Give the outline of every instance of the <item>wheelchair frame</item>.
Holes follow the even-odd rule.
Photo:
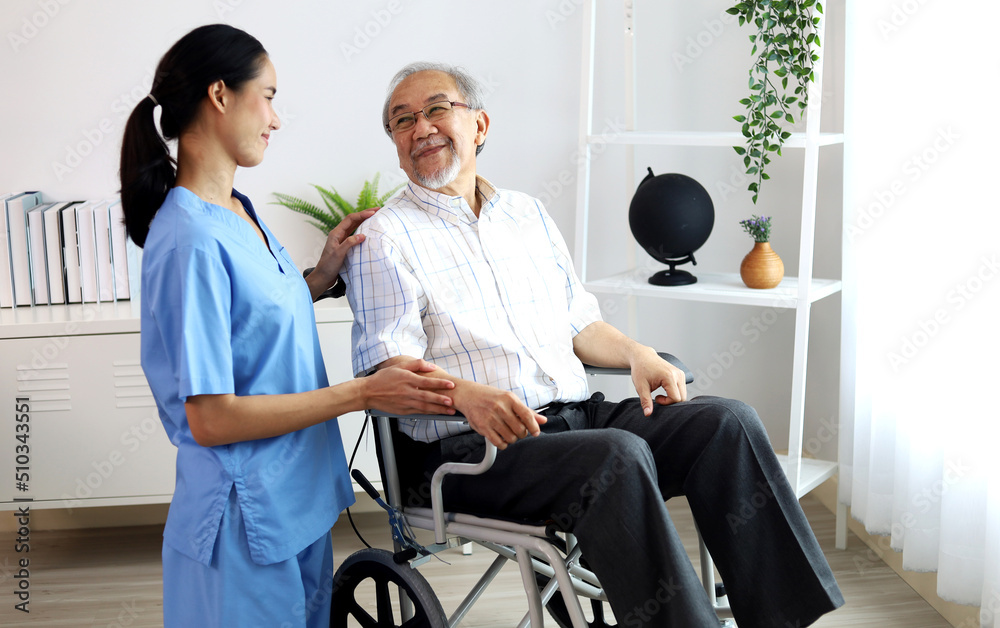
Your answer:
[[[444,463],[433,474],[431,482],[431,507],[404,507],[394,446],[392,420],[402,419],[465,421],[463,416],[425,415],[401,415],[368,409],[367,414],[375,426],[380,467],[384,478],[387,504],[358,470],[353,475],[377,503],[388,512],[395,550],[393,558],[399,570],[412,569],[429,560],[438,552],[473,542],[496,553],[497,557],[444,624],[449,628],[457,627],[509,559],[517,562],[530,609],[516,626],[520,628],[544,626],[544,609],[557,593],[561,595],[568,617],[556,621],[562,625],[567,619],[571,628],[589,628],[580,601],[581,596],[599,604],[608,601],[595,574],[580,564],[581,552],[573,535],[563,532],[564,539],[557,538],[554,526],[517,523],[460,513],[444,512],[441,484],[447,475],[477,475],[486,472],[496,459],[499,450],[487,440],[484,459],[477,463]],[[719,618],[732,618],[731,610],[715,584],[714,565],[699,532],[699,547],[703,584]],[[400,585],[399,592],[401,624],[415,616],[411,601]],[[423,547],[414,538],[413,527],[434,532],[434,543]],[[629,369],[611,369],[586,366],[588,375],[629,374]],[[690,383],[693,379],[686,367],[670,354],[660,353],[663,357],[684,370]],[[549,579],[540,591],[538,576]],[[426,605],[441,608],[436,599]],[[338,570],[335,592],[342,573]],[[440,622],[429,625],[437,628]]]

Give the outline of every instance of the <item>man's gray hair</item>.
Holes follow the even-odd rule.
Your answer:
[[[460,67],[442,63],[428,62],[414,62],[402,68],[391,80],[386,93],[382,115],[383,128],[388,136],[392,138],[392,133],[388,126],[390,101],[395,90],[403,80],[416,73],[426,71],[438,71],[447,74],[453,78],[464,102],[473,110],[485,110],[485,91],[482,85],[476,78]],[[480,153],[486,142],[477,146],[476,155]]]

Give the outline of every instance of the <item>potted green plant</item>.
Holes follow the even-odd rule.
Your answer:
[[[357,212],[365,209],[382,206],[389,197],[402,187],[402,183],[380,196],[378,190],[380,174],[376,173],[372,180],[365,182],[354,206],[342,197],[331,185],[329,189],[315,184],[311,184],[319,193],[325,205],[325,209],[307,201],[290,195],[279,193],[273,193],[276,200],[271,203],[281,205],[310,217],[309,223],[327,234],[341,222],[348,214]]]
[[[754,247],[744,258],[741,264],[740,273],[743,282],[749,287],[755,289],[767,289],[776,287],[783,280],[784,268],[782,260],[772,249],[770,245],[771,229],[771,216],[763,217],[752,215],[750,219],[741,220],[740,224],[743,228],[754,240]]]
[[[813,48],[821,45],[815,29],[819,24],[823,10],[822,4],[813,0],[745,0],[726,11],[730,14],[739,16],[739,25],[753,25],[756,30],[749,37],[752,44],[753,63],[749,71],[750,96],[739,101],[746,109],[745,115],[733,116],[741,124],[746,146],[734,146],[735,151],[744,157],[745,172],[752,177],[748,188],[756,205],[762,182],[770,178],[765,170],[770,161],[770,153],[780,155],[783,144],[792,134],[783,125],[794,123],[793,111],[796,106],[801,116],[808,103],[808,83],[815,80],[813,65],[819,58]]]

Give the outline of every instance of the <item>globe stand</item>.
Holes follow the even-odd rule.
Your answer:
[[[674,266],[690,262],[695,266],[697,263],[692,253],[688,253],[685,257],[678,259],[668,259],[660,260],[669,265],[669,270],[660,271],[651,276],[648,281],[651,285],[664,286],[680,286],[693,284],[697,282],[697,278],[689,272],[684,270],[677,270]]]
[[[680,286],[694,284],[698,280],[689,272],[675,269],[677,265],[688,263],[696,264],[693,253],[703,245],[711,233],[714,222],[714,207],[710,196],[703,186],[690,177],[678,173],[655,175],[651,168],[647,168],[648,174],[639,185],[629,206],[629,227],[635,239],[652,258],[669,266],[669,270],[658,272],[648,279],[649,284],[660,286]]]

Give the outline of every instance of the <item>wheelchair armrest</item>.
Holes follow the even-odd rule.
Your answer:
[[[445,462],[434,471],[431,482],[431,507],[433,514],[435,539],[436,543],[446,543],[442,488],[444,477],[450,474],[461,475],[479,475],[490,469],[495,461],[498,451],[495,445],[486,439],[483,459],[477,463]],[[380,411],[376,409],[368,410],[370,415],[400,419],[444,421],[458,421],[465,422],[466,418],[460,412],[453,415],[428,415],[418,414],[406,415]]]
[[[630,375],[630,369],[626,368],[619,368],[597,367],[585,364],[585,370],[588,375]],[[687,385],[693,383],[694,379],[693,374],[682,361],[669,353],[663,352],[658,352],[658,355],[663,359],[684,372]]]
[[[461,413],[456,411],[455,415],[437,415],[415,414],[402,414],[390,412],[373,408],[366,411],[371,415],[376,416],[390,418],[413,420],[447,421],[462,422],[466,421],[465,416]]]

